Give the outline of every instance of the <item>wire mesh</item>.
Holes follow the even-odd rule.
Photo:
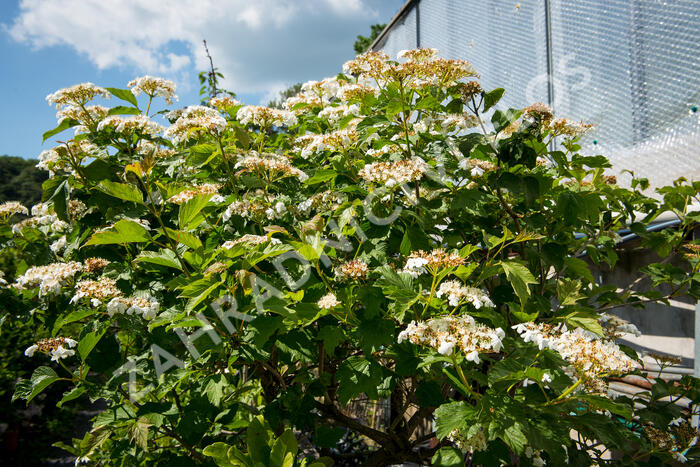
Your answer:
[[[535,101],[548,102],[560,116],[594,123],[597,129],[582,140],[583,152],[604,154],[610,158],[617,173],[622,168],[634,170],[637,175],[649,178],[653,187],[669,184],[676,178],[700,179],[700,113],[696,107],[700,102],[700,74],[696,71],[700,60],[700,3],[696,0],[524,0],[520,2],[497,0],[420,0],[394,25],[378,48],[394,57],[399,50],[421,46],[438,48],[444,57],[468,59],[482,76],[482,83],[486,89],[501,87],[507,90],[500,107],[524,107]],[[617,177],[624,184],[630,177]],[[548,92],[550,80],[553,93]],[[547,9],[550,20],[547,28]]]

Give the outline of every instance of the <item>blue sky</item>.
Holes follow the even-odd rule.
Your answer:
[[[176,81],[181,106],[199,103],[197,74],[208,66],[201,39],[206,39],[215,64],[226,77],[225,87],[237,93],[239,98],[250,104],[264,103],[289,84],[333,75],[340,71],[343,63],[354,55],[353,44],[357,34],[368,35],[371,24],[388,22],[403,4],[401,0],[165,0],[0,0],[0,100],[5,108],[0,117],[0,153],[34,158],[43,150],[53,147],[53,138],[42,145],[41,136],[43,132],[56,126],[55,111],[45,100],[46,95],[60,88],[87,81],[103,86],[126,88],[126,83],[135,77],[148,74]],[[61,137],[71,137],[70,130]]]

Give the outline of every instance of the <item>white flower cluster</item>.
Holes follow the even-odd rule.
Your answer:
[[[341,281],[350,280],[361,280],[367,278],[369,271],[368,265],[363,261],[358,259],[346,262],[337,267],[335,273],[336,279]]]
[[[377,97],[379,94],[379,89],[373,86],[368,85],[366,84],[358,83],[344,86],[339,89],[337,96],[341,101],[346,102],[353,100],[362,101],[366,97],[370,95]]]
[[[473,287],[465,286],[457,280],[452,280],[441,283],[436,293],[436,297],[440,298],[444,295],[447,299],[450,306],[457,307],[461,301],[465,301],[472,304],[477,311],[483,306],[491,308],[496,307],[490,299],[486,292],[480,289]]]
[[[324,192],[317,193],[301,202],[298,204],[297,208],[300,213],[307,215],[314,209],[329,210],[334,210],[340,206],[346,199],[341,194],[330,191],[322,191]]]
[[[435,135],[453,133],[458,133],[467,129],[472,128],[478,125],[478,121],[474,115],[466,114],[454,114],[444,115],[440,114],[424,116],[420,121],[414,123],[413,128],[420,133],[429,133]],[[439,127],[439,131],[435,129]]]
[[[533,467],[544,467],[547,463],[541,458],[542,450],[533,450],[529,445],[525,449],[525,454],[527,458],[531,459],[531,464],[532,462]]]
[[[641,333],[635,325],[625,320],[614,315],[604,313],[599,316],[599,320],[607,334],[611,337],[619,337],[623,333],[630,333],[637,337],[641,337]]]
[[[54,93],[47,95],[46,100],[51,104],[55,104],[57,109],[59,109],[67,105],[73,105],[80,106],[98,96],[109,98],[110,96],[109,92],[104,88],[94,85],[93,83],[87,82],[88,83],[83,83],[59,90]]]
[[[541,349],[549,348],[556,351],[574,367],[580,371],[598,387],[599,376],[628,374],[637,367],[637,363],[628,356],[612,341],[600,339],[596,335],[581,328],[577,328],[571,331],[562,325],[556,327],[543,323],[535,323],[529,322],[515,325],[513,328],[525,342],[533,342]]]
[[[257,218],[266,218],[269,220],[274,220],[283,217],[288,210],[284,202],[273,200],[267,203],[253,198],[236,201],[229,205],[222,216],[222,221],[228,221],[234,214],[248,219]]]
[[[238,100],[230,96],[223,96],[221,97],[214,97],[210,99],[209,104],[210,106],[214,107],[219,110],[225,110],[229,108],[241,105],[241,101]]]
[[[414,181],[421,179],[429,167],[420,157],[415,157],[410,160],[401,160],[394,162],[378,162],[367,164],[359,171],[358,175],[366,181],[382,184],[391,187]]]
[[[67,263],[54,263],[42,266],[37,266],[29,268],[23,275],[17,278],[15,286],[20,290],[39,287],[39,295],[42,296],[52,293],[56,293],[60,292],[61,287],[74,277],[77,273],[83,270],[83,265],[78,262],[69,262]]]
[[[23,205],[19,202],[15,201],[9,201],[4,203],[0,204],[0,217],[9,217],[15,214],[29,215],[28,209]]]
[[[405,153],[406,145],[404,144],[387,144],[378,149],[370,148],[364,153],[368,156],[378,158],[384,155],[391,154],[401,154]]]
[[[176,145],[207,132],[214,135],[219,135],[226,127],[227,122],[216,110],[209,107],[198,105],[193,105],[181,110],[177,112],[177,119],[165,132],[165,136],[171,138]]]
[[[114,297],[107,305],[106,310],[110,317],[117,313],[130,315],[135,314],[139,314],[145,319],[152,319],[157,315],[160,305],[158,301],[150,297]]]
[[[470,315],[461,316],[447,316],[434,318],[424,322],[417,322],[413,321],[398,336],[398,343],[402,343],[405,339],[414,344],[432,347],[442,355],[452,355],[456,348],[465,354],[467,360],[476,363],[480,363],[479,354],[483,352],[500,352],[503,346],[502,341],[506,333],[500,328],[494,329],[476,322]]]
[[[349,115],[356,117],[360,117],[360,108],[358,104],[347,105],[343,105],[329,106],[326,107],[318,113],[318,117],[326,120],[330,123],[333,124],[337,123],[340,119]]]
[[[115,297],[121,296],[122,292],[117,288],[115,280],[107,277],[102,277],[97,280],[86,280],[78,282],[75,286],[76,292],[70,301],[70,303],[76,303],[85,298],[90,298],[90,302],[93,307],[99,307],[105,300]]]
[[[331,309],[341,304],[333,293],[329,293],[320,298],[317,304],[321,309]]]
[[[456,429],[449,433],[446,438],[457,446],[461,450],[475,452],[487,450],[487,441],[483,429],[479,427],[477,431],[471,437],[466,437],[460,430]]]
[[[47,226],[54,232],[63,232],[69,228],[69,224],[63,221],[59,220],[57,216],[51,212],[49,203],[39,203],[33,206],[31,210],[32,217],[31,217],[13,225],[12,230],[15,234],[19,233],[26,227],[38,227]]]
[[[199,185],[182,191],[172,196],[168,200],[168,202],[180,205],[200,195],[215,195],[210,198],[209,202],[220,203],[225,200],[219,193],[219,184],[207,183],[207,184]]]
[[[65,235],[64,235],[59,238],[53,242],[51,244],[49,247],[52,252],[57,255],[60,255],[61,251],[62,251],[66,248],[67,244],[67,239]]]
[[[334,152],[344,152],[356,145],[359,139],[359,135],[354,128],[348,127],[343,129],[324,134],[312,135],[305,135],[296,139],[295,144],[295,149],[300,151],[301,157],[306,158],[316,153],[321,153],[326,150]]]
[[[169,158],[175,155],[177,151],[173,149],[167,147],[163,147],[152,142],[141,139],[137,145],[137,151],[142,154],[152,156],[157,159],[164,159]]]
[[[70,350],[78,344],[78,342],[72,339],[63,337],[57,337],[55,338],[49,338],[41,340],[35,344],[27,348],[24,353],[28,357],[32,357],[35,353],[37,351],[50,355],[52,361],[57,361],[66,358],[75,354],[75,350]]]
[[[59,124],[66,119],[70,119],[75,120],[81,123],[80,131],[76,131],[77,133],[87,131],[87,126],[96,124],[107,116],[109,112],[109,108],[99,105],[83,107],[75,106],[69,106],[56,112],[56,117]]]
[[[128,136],[137,132],[151,137],[155,137],[161,135],[165,129],[159,124],[151,120],[148,116],[142,115],[135,115],[127,117],[113,115],[105,118],[98,124],[97,129],[101,131],[108,127],[114,129],[114,131],[123,135]]]
[[[223,243],[220,247],[228,250],[239,244],[245,244],[250,246],[254,246],[266,243],[275,244],[281,244],[281,241],[275,238],[259,235],[247,234],[235,240],[230,240]]]
[[[459,161],[459,167],[464,170],[469,172],[472,177],[482,176],[485,172],[490,171],[496,170],[498,167],[494,164],[488,161],[478,159],[470,158],[464,158]]]
[[[308,175],[299,169],[291,165],[289,161],[286,157],[280,155],[269,153],[264,153],[260,154],[252,150],[250,153],[236,163],[235,168],[242,168],[241,172],[249,171],[266,172],[270,173],[273,178],[296,177],[302,182],[308,179]]]
[[[456,252],[446,252],[441,249],[435,249],[430,252],[426,252],[422,250],[417,251],[410,254],[401,272],[409,275],[414,278],[426,273],[430,270],[431,272],[436,273],[441,269],[460,266],[464,264],[464,259]]]
[[[240,108],[236,115],[237,120],[244,125],[252,124],[264,128],[275,126],[285,126],[289,127],[297,124],[297,117],[293,112],[262,106],[256,106],[249,105]]]
[[[151,97],[163,97],[168,105],[172,104],[174,100],[178,99],[177,95],[175,95],[176,87],[175,82],[156,77],[147,76],[145,76],[136,78],[128,83],[128,86],[132,88],[132,92],[136,97],[142,93]]]

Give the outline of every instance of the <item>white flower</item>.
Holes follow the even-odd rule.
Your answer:
[[[36,351],[39,347],[38,345],[34,344],[26,349],[24,353],[26,357],[32,357]]]
[[[53,361],[58,361],[58,360],[66,358],[75,354],[75,351],[67,349],[66,349],[62,346],[58,346],[56,349],[51,351],[52,358],[50,359]]]
[[[332,292],[323,296],[316,304],[322,309],[330,309],[340,305],[340,303]]]
[[[546,373],[544,373],[542,379],[542,383],[547,384],[552,382],[552,379],[550,375]]]
[[[479,364],[480,363],[479,352],[475,350],[470,352],[466,355],[466,360],[474,362],[475,364]]]
[[[132,87],[132,92],[136,97],[142,92],[150,97],[154,97],[158,96],[163,97],[168,105],[172,104],[173,100],[177,100],[178,98],[175,94],[176,86],[174,82],[160,78],[148,76],[145,76],[136,78],[128,83],[128,87]]]
[[[440,345],[437,352],[443,355],[450,355],[454,352],[455,342],[443,341]],[[478,352],[477,354],[477,360],[478,358]]]

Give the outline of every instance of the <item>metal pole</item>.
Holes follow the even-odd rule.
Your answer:
[[[699,379],[700,375],[700,341],[699,343],[700,335],[700,301],[696,303],[695,311],[694,324],[695,329],[694,332],[694,376]],[[700,424],[700,417],[697,415],[693,415],[691,421],[692,426],[697,428]],[[692,412],[696,411],[697,407],[691,405],[690,408]]]
[[[420,35],[420,1],[416,1],[415,5],[416,21],[416,48],[420,48],[421,46]]]
[[[554,71],[552,49],[552,38],[551,15],[550,0],[544,0],[545,16],[545,32],[547,64],[548,88],[548,105],[554,110]]]

